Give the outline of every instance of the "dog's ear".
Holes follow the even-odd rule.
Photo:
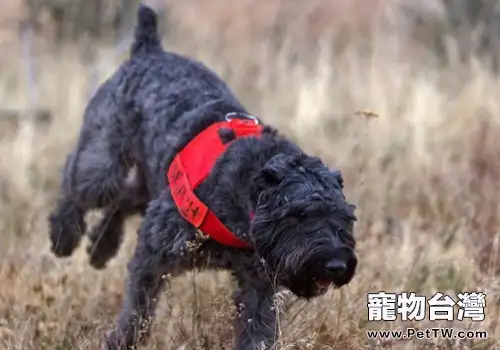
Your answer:
[[[269,183],[277,183],[281,182],[286,175],[290,170],[291,163],[292,157],[288,155],[282,154],[277,154],[267,161],[265,165],[261,170],[261,174],[264,180]]]
[[[253,179],[253,182],[259,191],[263,190],[267,188],[275,186],[279,184],[290,170],[292,157],[289,155],[281,154],[277,154],[270,158],[260,170]]]
[[[289,155],[279,154],[274,156],[266,162],[264,166],[259,170],[253,179],[253,185],[256,191],[252,194],[257,197],[253,198],[254,202],[260,201],[260,197],[262,192],[270,189],[275,188],[281,183],[283,179],[290,170],[292,166],[291,162],[291,158]]]

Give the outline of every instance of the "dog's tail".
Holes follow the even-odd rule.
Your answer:
[[[131,47],[131,56],[141,51],[147,51],[161,47],[161,41],[158,32],[157,24],[158,20],[158,15],[152,8],[145,4],[140,3],[137,14],[137,20],[134,37],[134,41]]]

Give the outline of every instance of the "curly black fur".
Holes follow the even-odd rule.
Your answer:
[[[101,269],[117,253],[122,238],[124,222],[130,215],[139,214],[144,216],[135,252],[128,266],[129,276],[126,294],[116,327],[106,340],[107,349],[123,349],[137,343],[148,331],[147,321],[153,316],[158,295],[165,284],[164,275],[176,276],[192,268],[230,269],[240,286],[234,297],[240,311],[237,320],[235,349],[271,348],[276,342],[276,310],[273,306],[273,296],[283,286],[302,298],[312,298],[325,292],[329,283],[339,288],[351,280],[356,271],[355,241],[353,237],[354,207],[345,200],[340,172],[330,170],[320,159],[306,155],[298,146],[267,125],[261,138],[251,137],[235,140],[218,160],[209,176],[196,190],[198,197],[211,208],[222,222],[242,239],[251,243],[253,250],[225,247],[210,239],[202,242],[196,249],[188,249],[187,242],[196,242],[197,231],[181,217],[173,202],[164,174],[176,153],[201,131],[230,112],[248,113],[225,83],[200,62],[163,50],[157,32],[156,13],[142,4],[139,8],[135,42],[131,49],[131,56],[108,81],[103,84],[88,104],[77,147],[68,158],[63,174],[58,205],[49,218],[52,249],[57,256],[70,256],[85,232],[84,214],[93,209],[103,209],[104,217],[90,233],[91,244],[88,249],[91,265]],[[136,171],[133,181],[126,181],[133,167]],[[232,135],[220,135],[230,141]]]

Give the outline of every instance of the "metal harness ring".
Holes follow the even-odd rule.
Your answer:
[[[259,124],[259,121],[257,117],[245,113],[237,112],[230,112],[225,115],[225,120],[229,122],[231,119],[238,118],[250,119],[251,120],[257,125]]]

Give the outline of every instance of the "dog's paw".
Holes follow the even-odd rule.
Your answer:
[[[89,244],[86,249],[88,256],[88,261],[89,263],[94,269],[99,270],[105,269],[107,265],[107,263],[111,257],[107,257],[99,254],[96,250],[96,248],[97,248],[95,244]]]
[[[76,247],[75,245],[67,242],[63,242],[59,241],[60,242],[52,243],[51,250],[54,255],[61,258],[63,257],[67,257],[71,256]]]
[[[105,268],[108,261],[115,257],[119,249],[122,242],[124,232],[123,227],[123,219],[118,216],[106,216],[89,232],[88,236],[90,240],[90,243],[87,247],[87,253],[89,257],[89,264],[96,269],[100,270]]]
[[[58,257],[68,257],[72,255],[74,251],[77,247],[79,243],[79,237],[71,236],[73,237],[67,237],[69,236],[63,237],[62,235],[58,235],[58,237],[51,239],[51,250],[54,255]],[[52,235],[55,236],[57,235]]]
[[[83,221],[79,222],[70,221],[69,217],[62,218],[56,215],[50,215],[49,220],[50,232],[51,250],[56,257],[66,257],[71,256],[74,251],[78,246],[84,231],[85,231],[85,224]]]

